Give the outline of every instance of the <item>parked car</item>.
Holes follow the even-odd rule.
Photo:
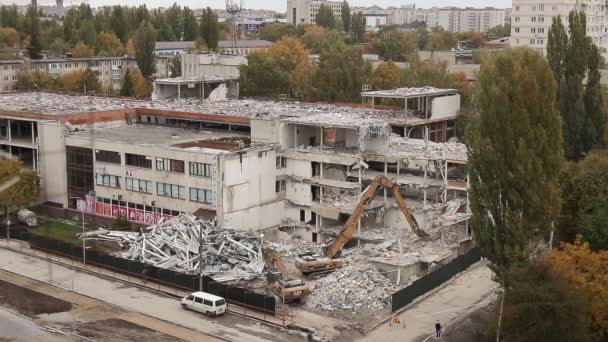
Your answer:
[[[181,304],[184,309],[189,310],[197,311],[213,317],[219,315],[224,314],[226,310],[226,302],[224,298],[207,293],[203,292],[195,292],[181,299]]]

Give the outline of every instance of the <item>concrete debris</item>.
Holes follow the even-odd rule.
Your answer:
[[[264,263],[261,252],[261,241],[256,235],[244,232],[221,228],[215,220],[210,221],[198,218],[190,214],[184,213],[169,220],[148,227],[139,232],[128,232],[114,231],[101,229],[83,234],[79,234],[79,238],[113,241],[117,242],[128,247],[129,251],[120,253],[121,257],[146,263],[160,268],[195,274],[199,273],[199,247],[200,235],[202,232],[202,252],[203,274],[208,275],[218,282],[239,280],[243,279],[250,280],[262,274],[264,270]]]
[[[317,281],[312,287],[312,293],[308,298],[306,305],[312,307],[328,311],[334,311],[338,309],[345,310],[362,311],[382,309],[389,305],[391,294],[398,290],[399,286],[393,285],[392,282],[371,265],[367,264],[351,264],[333,272]]]

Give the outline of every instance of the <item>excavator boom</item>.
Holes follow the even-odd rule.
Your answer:
[[[386,177],[381,175],[376,177],[369,187],[365,191],[362,195],[359,203],[334,241],[325,250],[325,255],[329,258],[334,258],[340,252],[344,245],[350,241],[354,233],[358,221],[364,211],[375,196],[381,186],[391,191],[398,206],[399,206],[412,230],[419,236],[426,239],[430,236],[420,228],[415,218],[407,206],[398,186]]]

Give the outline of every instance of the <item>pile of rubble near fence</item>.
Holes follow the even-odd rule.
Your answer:
[[[114,231],[101,229],[83,234],[79,234],[79,238],[114,241],[130,249],[126,252],[118,253],[121,257],[142,262],[160,268],[195,274],[199,273],[201,258],[199,254],[199,241],[202,241],[202,256],[203,274],[208,275],[218,282],[230,281],[244,279],[249,280],[261,275],[264,269],[264,263],[260,249],[261,243],[259,237],[249,233],[221,228],[215,220],[211,221],[201,219],[189,214],[184,213],[169,220],[148,227],[138,232],[130,232]]]

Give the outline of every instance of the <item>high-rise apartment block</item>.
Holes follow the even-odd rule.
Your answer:
[[[565,27],[568,31],[568,15],[570,11],[575,10],[585,11],[587,19],[587,34],[595,44],[604,49],[608,48],[608,10],[603,2],[595,0],[576,1],[572,0],[551,0],[545,1],[517,0],[513,0],[511,33],[512,41],[512,46],[528,46],[535,49],[542,54],[546,54],[547,38],[553,17],[560,16]]]

